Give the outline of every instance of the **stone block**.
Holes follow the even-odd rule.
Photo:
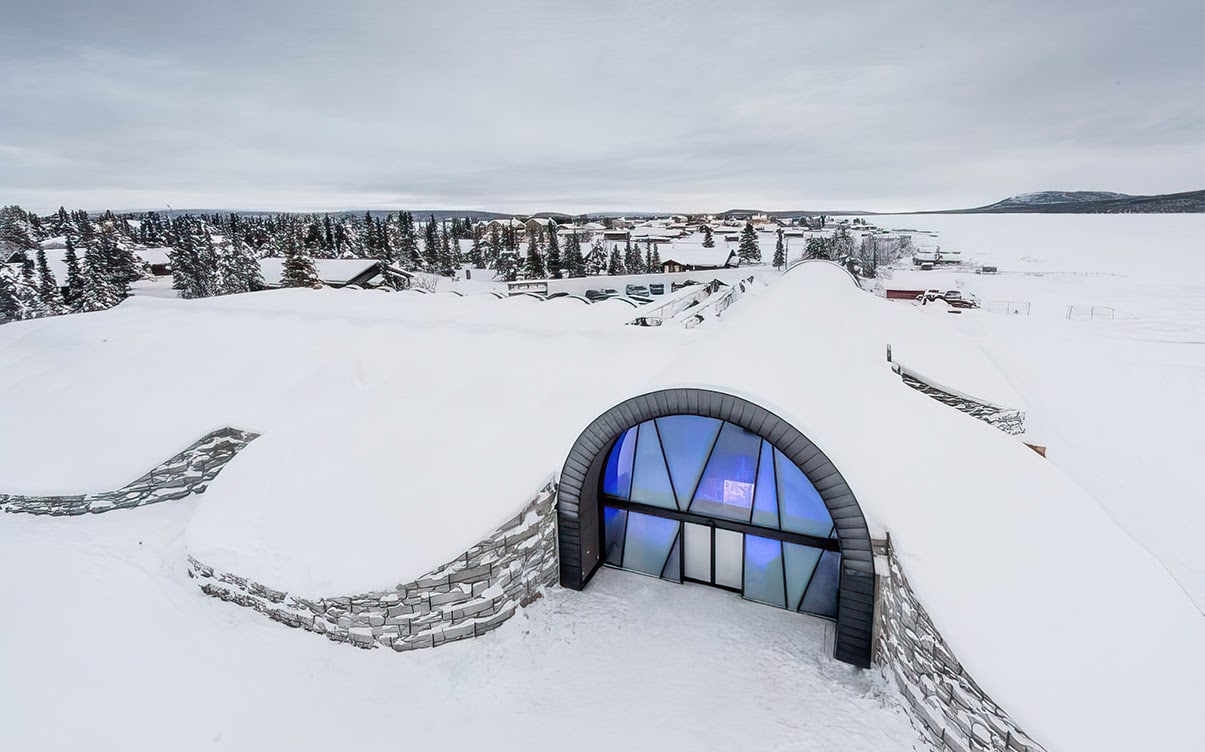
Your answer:
[[[464,569],[453,573],[448,576],[449,583],[453,584],[480,580],[488,577],[493,569],[490,565],[483,565]]]
[[[475,625],[471,623],[447,627],[439,634],[442,634],[444,641],[452,641],[475,636]]]

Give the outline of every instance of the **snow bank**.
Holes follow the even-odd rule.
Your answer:
[[[806,263],[695,331],[621,326],[634,310],[625,305],[556,305],[523,298],[291,290],[195,301],[132,299],[111,312],[15,324],[0,329],[0,403],[6,420],[0,446],[0,487],[61,492],[121,484],[214,427],[229,425],[262,433],[213,483],[187,532],[188,549],[206,563],[303,596],[349,594],[399,583],[462,552],[513,513],[563,461],[578,433],[597,415],[631,396],[662,387],[701,386],[736,394],[776,412],[811,438],[843,472],[876,532],[889,531],[914,589],[970,674],[1031,734],[1054,751],[1182,748],[1201,734],[1193,719],[1202,696],[1203,620],[1159,564],[1113,523],[1080,487],[1014,439],[905,386],[884,358],[889,341],[921,373],[946,374],[950,387],[1008,405],[1007,383],[986,366],[975,342],[932,318],[856,290],[842,269]]]
[[[840,270],[804,264],[764,294],[735,309],[706,345],[676,362],[667,383],[688,372],[692,385],[731,389],[783,416],[815,442],[841,470],[875,529],[889,531],[915,591],[969,673],[1029,733],[1052,750],[1115,750],[1187,748],[1203,734],[1196,720],[1205,685],[1199,669],[1205,656],[1205,622],[1159,563],[1107,517],[1097,503],[1056,468],[1011,437],[905,387],[886,362],[882,351],[898,306],[854,291]],[[939,339],[952,348],[964,337],[945,331]],[[816,326],[819,321],[841,321],[845,326]]]

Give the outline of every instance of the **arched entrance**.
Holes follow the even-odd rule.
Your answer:
[[[558,494],[558,514],[561,584],[580,591],[603,563],[677,581],[684,579],[736,590],[754,601],[837,619],[835,658],[864,668],[870,665],[874,574],[869,532],[853,493],[827,457],[798,430],[765,409],[734,396],[707,390],[682,388],[659,391],[630,399],[601,415],[581,434],[565,462]]]

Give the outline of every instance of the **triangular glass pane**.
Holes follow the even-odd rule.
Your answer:
[[[828,538],[833,529],[833,523],[826,506],[818,493],[799,467],[789,460],[779,450],[775,449],[776,468],[778,481],[778,502],[780,506],[780,517],[783,530]]]
[[[787,607],[793,610],[798,610],[805,590],[823,551],[816,548],[790,543],[784,543],[785,566],[788,603]]]
[[[622,563],[623,547],[627,516],[627,511],[604,506],[604,526],[605,562],[619,567]]]
[[[680,524],[675,520],[629,511],[623,556],[623,568],[632,570],[659,577],[679,531]]]
[[[631,501],[676,510],[677,506],[653,421],[640,424],[636,444],[634,468],[632,478]]]
[[[761,440],[758,436],[730,423],[724,423],[689,510],[699,514],[749,522],[751,515],[757,469],[757,463]]]
[[[837,614],[838,592],[840,565],[840,553],[826,550],[822,556],[806,592],[799,610],[811,613],[835,618]]]
[[[752,518],[752,524],[765,527],[779,529],[778,505],[773,460],[773,446],[768,442],[762,440]]]
[[[690,497],[698,483],[722,422],[716,419],[690,415],[674,415],[655,420],[675,491],[681,508],[686,509],[689,505]]]
[[[682,539],[680,533],[676,538],[661,573],[661,578],[677,582],[681,582],[681,551]]]
[[[632,428],[624,432],[615,443],[610,453],[604,471],[603,494],[624,499],[629,498],[632,476],[633,455],[636,442],[636,429]]]

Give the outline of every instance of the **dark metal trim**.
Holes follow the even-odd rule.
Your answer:
[[[705,516],[694,513],[619,499],[606,495],[601,495],[601,506],[633,511],[643,514],[714,527],[807,546],[832,551],[841,551],[839,541],[831,538],[815,536],[753,525],[747,522],[716,517]]]
[[[874,563],[868,527],[854,494],[837,469],[817,446],[782,418],[757,405],[735,396],[714,391],[692,388],[674,388],[636,396],[608,410],[586,427],[571,449],[562,472],[557,507],[562,586],[582,590],[603,561],[601,524],[591,531],[583,527],[582,520],[601,520],[600,475],[614,441],[626,430],[645,421],[680,413],[722,419],[769,440],[812,481],[824,478],[824,490],[817,489],[833,518],[841,559],[838,593],[836,659],[861,667],[870,667],[872,644],[871,627],[864,622],[864,613],[856,613],[855,599],[844,596],[874,587]],[[663,517],[671,510],[653,507]],[[607,505],[620,506],[606,499]],[[587,467],[584,474],[576,468]],[[764,535],[760,527],[755,534]]]

